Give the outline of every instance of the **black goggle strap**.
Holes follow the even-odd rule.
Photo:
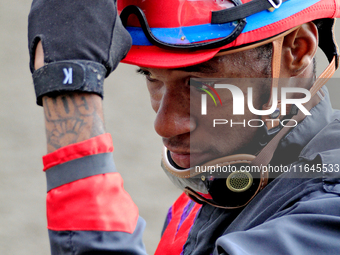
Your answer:
[[[272,11],[280,7],[282,3],[287,1],[289,0],[253,0],[249,2],[244,4],[235,6],[235,7],[213,12],[212,13],[211,23],[214,24],[221,24],[231,22],[237,20],[243,19],[256,13],[266,10]]]
[[[161,41],[154,36],[151,31],[144,13],[139,7],[134,5],[131,5],[124,8],[120,15],[120,17],[125,28],[127,25],[128,17],[132,14],[136,15],[140,23],[142,29],[144,33],[147,38],[152,44],[161,48],[168,49],[172,50],[177,49],[181,50],[186,49],[191,50],[208,49],[212,49],[220,47],[230,43],[236,39],[242,32],[246,24],[245,18],[238,20],[238,23],[232,33],[225,37],[217,40],[199,43],[185,44],[171,44]]]

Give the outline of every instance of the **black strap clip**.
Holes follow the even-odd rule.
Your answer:
[[[277,9],[281,6],[282,2],[282,0],[266,0],[273,6],[269,8],[268,11],[272,12],[276,9]]]

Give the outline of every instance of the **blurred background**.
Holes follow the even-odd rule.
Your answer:
[[[44,124],[42,108],[35,105],[35,98],[31,76],[28,65],[29,61],[27,45],[27,18],[31,0],[0,0],[0,7],[0,255],[41,255],[49,254],[49,244],[46,226],[45,203],[46,186],[41,157],[46,153]],[[144,239],[148,253],[153,254],[160,238],[160,234],[168,208],[181,192],[168,180],[160,166],[160,157],[162,145],[161,140],[153,129],[153,122],[155,115],[150,106],[148,93],[142,76],[136,74],[136,67],[121,64],[118,68],[105,82],[105,94],[104,107],[107,131],[112,134],[115,148],[114,157],[117,168],[125,180],[125,188],[130,194],[140,210],[140,215],[145,219],[147,223]],[[334,108],[340,108],[339,94],[340,90],[336,85],[329,88],[333,99]],[[318,53],[318,71],[325,67],[325,57]],[[340,71],[335,75],[340,78]]]

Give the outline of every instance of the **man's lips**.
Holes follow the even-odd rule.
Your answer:
[[[170,150],[170,154],[173,161],[179,166],[183,168],[189,168],[193,166],[197,165],[206,161],[207,155],[204,153],[178,153],[171,151]]]
[[[190,166],[190,154],[181,154],[173,152],[170,151],[170,154],[173,161],[179,166],[183,168],[189,168]]]
[[[208,160],[212,159],[211,155],[205,146],[198,144],[191,144],[188,139],[178,140],[180,139],[167,139],[163,138],[163,143],[166,148],[170,151],[170,155],[172,159],[179,167],[184,168],[188,168],[196,166],[208,161]]]

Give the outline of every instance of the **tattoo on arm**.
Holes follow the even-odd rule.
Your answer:
[[[43,100],[45,119],[48,153],[67,145],[85,140],[98,135],[105,133],[105,130],[103,118],[102,101],[98,95],[82,93],[84,94],[67,94],[56,97],[49,97],[45,96]]]

